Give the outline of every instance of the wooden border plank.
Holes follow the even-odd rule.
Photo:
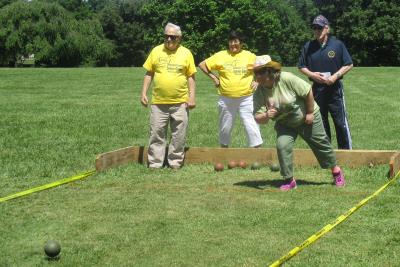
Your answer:
[[[275,148],[211,148],[187,147],[185,155],[185,164],[202,163],[210,163],[221,162],[226,163],[230,160],[244,160],[249,164],[256,161],[265,164],[278,161]],[[387,164],[396,151],[388,150],[335,150],[337,157],[338,163],[343,166],[354,167],[366,166],[370,164]],[[137,162],[141,164],[147,164],[147,148],[142,147],[128,147],[104,153],[97,156],[95,164],[97,172],[102,170],[133,162]],[[293,154],[295,166],[318,166],[318,162],[310,149],[295,149]],[[397,155],[393,160],[393,172],[399,169],[399,156]]]
[[[101,171],[106,169],[133,162],[136,162],[142,164],[147,162],[147,149],[142,146],[140,147],[128,147],[104,153],[97,155],[95,162],[95,166],[97,171]]]
[[[396,152],[390,159],[389,166],[390,166],[389,177],[391,178],[395,177],[395,176],[400,170],[400,152]]]
[[[390,157],[397,151],[391,150],[335,150],[337,156],[337,160],[340,165],[354,167],[366,166],[372,163],[373,165],[382,164],[388,164]]]
[[[238,160],[243,160],[249,163],[256,162],[265,163],[269,163],[273,161],[277,161],[276,149],[260,148],[256,149],[252,148],[204,148],[194,147],[192,148],[186,148],[185,159],[185,163],[214,163],[218,162],[227,163],[231,160],[240,161]]]

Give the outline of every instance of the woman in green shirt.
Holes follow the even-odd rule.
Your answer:
[[[259,86],[254,94],[254,116],[257,123],[264,124],[271,120],[275,121],[275,128],[277,135],[277,139],[276,144],[278,157],[281,169],[281,174],[286,181],[279,189],[287,191],[297,187],[296,181],[293,175],[293,150],[294,142],[299,134],[311,148],[321,167],[325,169],[330,168],[335,182],[336,186],[345,186],[345,181],[343,172],[336,162],[336,158],[335,154],[324,129],[318,105],[315,103],[310,85],[300,78],[288,72],[282,72],[280,62],[272,61],[269,55],[257,56],[253,69]]]

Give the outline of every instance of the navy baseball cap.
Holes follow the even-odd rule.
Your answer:
[[[318,15],[313,21],[312,25],[318,25],[322,27],[327,26],[325,25],[329,25],[329,21],[322,15]]]

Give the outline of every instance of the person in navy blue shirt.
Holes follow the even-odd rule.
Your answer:
[[[315,100],[319,106],[322,117],[325,131],[331,141],[331,134],[328,116],[330,112],[335,127],[338,146],[339,149],[352,149],[352,142],[345,106],[342,78],[353,66],[353,62],[349,53],[343,42],[329,35],[330,28],[328,20],[324,16],[320,15],[313,20],[312,27],[315,39],[307,42],[304,46],[301,53],[298,66],[299,70],[309,78],[313,83],[312,87]]]

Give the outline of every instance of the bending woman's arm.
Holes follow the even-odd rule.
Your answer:
[[[311,88],[308,93],[305,100],[306,104],[306,110],[305,123],[308,124],[312,124],[314,119],[314,99],[313,94]]]

